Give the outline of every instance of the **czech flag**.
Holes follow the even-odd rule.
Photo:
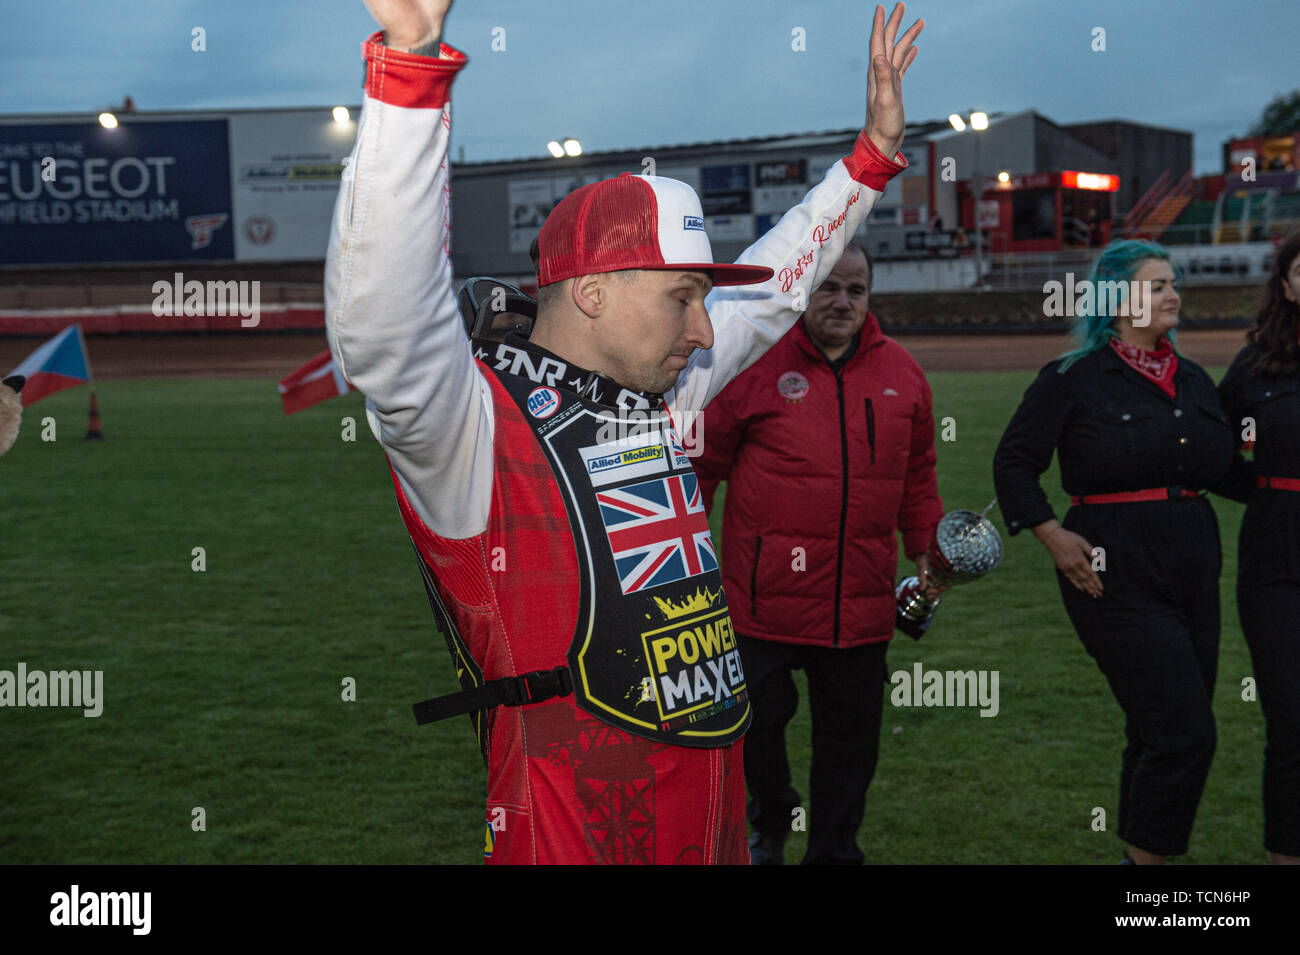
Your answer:
[[[286,416],[336,396],[345,394],[354,389],[338,368],[330,351],[326,349],[303,366],[280,381],[278,387]]]
[[[90,372],[84,343],[79,325],[74,324],[40,346],[9,374],[25,376],[26,382],[20,394],[25,408],[54,393],[90,381]]]

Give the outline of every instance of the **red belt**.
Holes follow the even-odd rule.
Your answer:
[[[1278,489],[1292,491],[1300,491],[1300,479],[1283,477],[1258,476],[1256,482],[1256,486],[1260,488],[1265,488]]]
[[[1199,497],[1198,492],[1178,486],[1145,489],[1135,491],[1082,495],[1078,496],[1072,495],[1070,499],[1072,505],[1152,501],[1171,499]],[[1298,490],[1300,488],[1300,482],[1296,482]]]

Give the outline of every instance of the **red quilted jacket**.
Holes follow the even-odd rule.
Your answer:
[[[728,481],[722,536],[722,574],[736,632],[759,639],[845,648],[891,639],[895,622],[894,577],[897,564],[897,532],[901,530],[909,559],[924,551],[943,512],[937,491],[931,391],[919,365],[901,345],[884,335],[869,313],[856,351],[838,373],[809,338],[802,320],[775,346],[723,390],[696,424],[696,444],[704,447],[694,464],[709,509],[718,483]]]

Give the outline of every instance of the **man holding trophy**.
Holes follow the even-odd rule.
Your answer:
[[[705,411],[696,438],[704,450],[694,465],[708,507],[719,482],[728,481],[723,529],[723,580],[751,693],[752,720],[743,751],[753,863],[778,865],[801,799],[792,786],[783,733],[798,704],[792,669],[806,668],[813,719],[813,756],[807,864],[864,862],[856,837],[877,758],[886,673],[885,654],[902,608],[926,623],[941,588],[929,579],[931,556],[948,552],[935,537],[944,510],[937,491],[935,441],[930,388],[918,363],[898,343],[883,334],[868,306],[872,267],[865,249],[851,242],[824,283],[813,292],[802,319],[769,352],[732,382]],[[896,599],[894,581],[899,531],[907,557],[917,562],[917,587]]]

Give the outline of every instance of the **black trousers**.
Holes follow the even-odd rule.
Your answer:
[[[848,649],[813,647],[736,636],[751,696],[752,722],[744,743],[744,773],[749,796],[747,814],[755,831],[771,835],[788,834],[802,799],[792,786],[784,732],[798,705],[798,693],[791,674],[794,669],[806,670],[813,727],[810,804],[807,814],[809,841],[803,864],[861,864],[865,859],[855,840],[864,815],[866,793],[877,764],[884,689],[887,678],[885,659],[889,641]]]
[[[1249,504],[1240,533],[1237,590],[1238,615],[1251,656],[1258,697],[1267,724],[1263,778],[1264,846],[1271,852],[1300,857],[1300,552],[1300,496],[1294,492],[1262,492]]]
[[[1216,730],[1212,707],[1220,633],[1219,576],[1222,562],[1216,519],[1207,501],[1074,506],[1067,514],[1065,526],[1106,551],[1108,567],[1101,575],[1104,593],[1099,599],[1080,592],[1057,570],[1057,579],[1065,607],[1087,652],[1096,660],[1125,714],[1127,745],[1123,752],[1118,807],[1118,836],[1126,842],[1155,855],[1184,855],[1216,745]]]
[[[1238,579],[1237,596],[1240,621],[1250,651],[1258,695],[1267,726],[1263,777],[1264,827],[1264,846],[1271,852],[1300,857],[1300,586],[1256,584],[1244,575]]]

